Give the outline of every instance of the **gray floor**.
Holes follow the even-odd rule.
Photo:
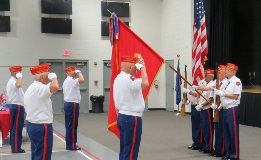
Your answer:
[[[200,153],[197,151],[188,150],[187,146],[191,144],[191,135],[190,114],[183,117],[177,116],[175,112],[161,111],[148,111],[144,113],[143,120],[143,131],[141,144],[139,156],[139,160],[187,160],[191,159],[196,160],[208,160],[221,159],[219,158],[215,158],[205,154]],[[90,113],[86,114],[81,114],[79,120],[79,127],[78,131],[84,135],[92,139],[116,152],[119,152],[119,141],[117,137],[113,134],[107,130],[107,113]],[[260,160],[261,154],[261,128],[240,125],[240,160]],[[64,123],[64,115],[55,115],[55,119],[61,123]],[[112,160],[112,158],[108,158],[104,160]]]
[[[190,115],[186,115],[185,117],[176,116],[176,113],[164,111],[148,111],[144,113],[143,120],[143,132],[139,156],[139,160],[204,160],[221,159],[219,158],[215,158],[205,154],[200,153],[197,151],[188,150],[187,146],[191,144],[191,136]],[[64,115],[55,115],[54,117],[55,121],[53,125],[55,130],[54,134],[54,143],[52,159],[57,160],[102,160],[118,160],[119,143],[119,139],[113,134],[107,130],[107,113],[89,113],[87,114],[80,114],[78,130],[78,145],[83,148],[81,152],[67,151],[65,150],[64,135],[65,132],[64,127]],[[240,160],[259,160],[261,156],[261,128],[240,125]],[[27,153],[25,154],[10,154],[10,146],[7,139],[2,149],[0,147],[0,160],[30,160],[30,143],[25,136],[23,146]]]
[[[55,120],[53,124],[54,132],[54,139],[53,146],[52,159],[55,160],[96,160],[109,159],[106,157],[110,157],[110,159],[117,159],[119,154],[115,152],[108,148],[85,136],[80,133],[78,133],[78,145],[83,149],[80,151],[67,151],[65,148],[65,137],[64,133],[65,133],[64,125],[56,121]],[[12,154],[10,150],[10,137],[8,136],[4,141],[3,147],[1,148],[0,149],[0,160],[31,160],[30,141],[26,132],[26,131],[24,127],[23,136],[23,141],[22,148],[25,149],[26,153],[22,154]]]

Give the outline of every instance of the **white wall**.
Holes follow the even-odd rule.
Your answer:
[[[63,15],[50,15],[41,13],[40,0],[11,0],[11,10],[2,14],[11,16],[11,32],[7,33],[0,33],[0,71],[1,75],[0,84],[0,91],[4,90],[7,82],[10,77],[8,69],[10,65],[19,65],[23,66],[23,87],[25,91],[32,81],[30,74],[29,68],[39,63],[39,59],[76,59],[89,60],[89,85],[90,91],[89,95],[99,95],[103,94],[103,89],[102,82],[103,78],[102,65],[103,60],[109,60],[111,56],[111,49],[110,42],[101,37],[101,1],[97,0],[73,0],[73,14],[65,17],[73,19],[73,35],[45,34],[41,33],[41,17],[64,17]],[[181,71],[186,63],[190,69],[191,65],[191,49],[193,9],[191,0],[131,0],[130,5],[130,27],[138,35],[165,59],[177,59],[176,55],[181,53]],[[160,89],[152,88],[149,98],[149,108],[165,108],[165,83],[164,66],[157,78],[160,82]],[[71,50],[71,57],[65,57],[62,55],[64,50]],[[93,81],[97,79],[100,81],[98,87],[94,87]],[[94,61],[98,63],[97,67],[93,66]],[[188,73],[190,79],[191,73]]]
[[[192,47],[192,39],[193,5],[193,1],[189,0],[162,0],[161,9],[161,49],[162,55],[166,60],[170,60],[174,59],[174,67],[176,70],[178,60],[177,55],[180,54],[180,66],[181,74],[184,75],[185,63],[187,66],[188,75],[188,79],[191,83],[191,77]],[[165,71],[165,67],[163,67],[161,73],[161,82],[165,82]],[[163,98],[160,105],[165,106],[165,102]],[[175,99],[175,93],[174,95],[174,102],[175,106],[173,107],[177,110]],[[161,91],[162,97],[165,97],[165,91]],[[186,106],[186,112],[190,111],[190,107]],[[174,73],[174,80],[176,76]],[[165,86],[165,83],[163,85],[161,86]]]

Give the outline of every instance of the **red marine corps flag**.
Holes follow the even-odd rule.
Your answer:
[[[110,20],[109,25],[110,38],[112,46],[111,67],[110,95],[109,105],[108,118],[108,129],[119,137],[120,135],[117,125],[117,115],[113,98],[113,84],[115,77],[120,73],[120,69],[121,58],[119,57],[126,56],[137,56],[138,58],[142,57],[141,61],[144,61],[144,65],[145,64],[150,86],[148,90],[143,90],[143,95],[145,100],[146,100],[152,84],[164,61],[164,59],[158,54],[139,37],[126,25],[113,13]]]

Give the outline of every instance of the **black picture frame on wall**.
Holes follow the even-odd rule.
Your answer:
[[[110,17],[111,15],[108,11],[108,10],[117,14],[118,17],[129,17],[130,15],[129,7],[129,3],[125,3],[113,2],[105,2],[101,1],[101,11],[102,16],[106,17]]]
[[[41,31],[42,33],[46,33],[63,34],[72,34],[72,19],[58,18],[48,18],[42,17],[41,24]]]
[[[72,12],[72,0],[41,0],[41,9],[42,13],[51,14],[70,14],[71,16]]]
[[[10,16],[0,16],[0,32],[11,32],[10,20]]]
[[[10,11],[10,0],[0,0],[0,11]]]

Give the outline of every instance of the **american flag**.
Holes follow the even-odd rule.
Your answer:
[[[204,58],[206,61],[208,52],[207,35],[205,17],[205,12],[204,7],[203,0],[196,0],[196,8],[194,12],[194,23],[193,32],[194,36],[193,40],[192,57],[192,69],[193,85],[197,85],[200,80],[204,78]]]

